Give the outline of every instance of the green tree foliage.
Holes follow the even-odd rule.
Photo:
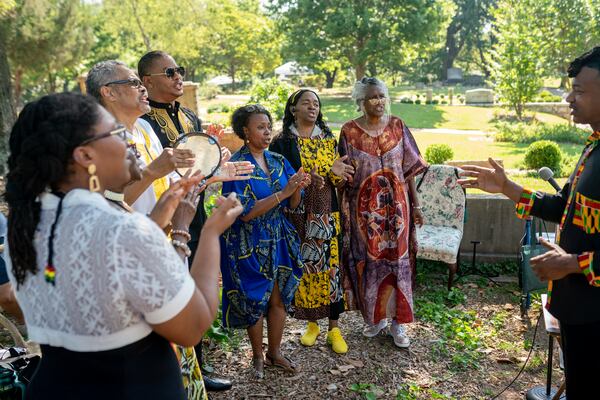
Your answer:
[[[23,83],[26,82],[28,87],[36,88],[43,93],[52,93],[57,91],[61,82],[67,78],[72,80],[77,74],[77,66],[91,48],[93,35],[88,22],[88,8],[78,0],[18,0],[16,4],[13,17],[10,23],[10,31],[7,41],[7,50],[14,77],[15,98],[20,99]]]
[[[97,37],[106,39],[99,44],[104,54],[116,53],[126,62],[134,64],[145,51],[160,49],[168,52],[181,64],[187,66],[192,79],[205,76],[210,73],[223,73],[231,76],[234,81],[240,77],[246,77],[271,71],[279,61],[279,40],[272,21],[266,17],[260,9],[258,0],[226,0],[218,2],[211,2],[207,0],[183,0],[178,6],[166,7],[164,1],[152,0],[104,0],[100,16]]]
[[[494,29],[497,42],[492,49],[490,58],[491,68],[491,79],[501,97],[515,112],[519,120],[523,118],[524,104],[534,99],[542,85],[542,79],[544,75],[545,58],[544,47],[545,39],[540,29],[531,29],[537,24],[536,15],[538,0],[501,0],[493,13],[495,18]]]
[[[353,67],[357,78],[363,77],[369,68],[371,73],[375,72],[381,61],[387,59],[390,53],[401,53],[408,45],[428,42],[431,36],[437,32],[445,17],[444,12],[443,1],[429,0],[408,0],[400,2],[387,0],[350,0],[342,2],[330,0],[272,0],[271,8],[278,18],[279,25],[286,35],[286,48],[290,57],[297,58],[312,67],[318,68],[318,64],[325,59],[336,59]],[[307,56],[303,53],[314,53]]]
[[[213,69],[225,73],[233,79],[232,85],[235,90],[236,79],[241,76],[247,78],[257,74],[263,74],[272,71],[281,60],[279,55],[281,43],[280,36],[276,30],[275,24],[260,10],[258,0],[224,0],[212,3],[207,10],[213,25],[210,30],[209,39],[214,46],[206,56]]]
[[[454,0],[455,10],[451,21],[446,30],[445,39],[445,43],[443,48],[442,78],[447,80],[447,69],[453,67],[455,61],[460,55],[463,50],[466,54],[475,50],[482,59],[484,52],[488,50],[490,42],[485,30],[492,19],[491,12],[498,0]]]
[[[536,26],[542,31],[546,41],[545,50],[547,57],[547,66],[549,74],[561,77],[561,86],[566,88],[569,84],[569,80],[567,76],[567,69],[570,62],[575,58],[596,45],[600,39],[600,1],[596,0],[539,0],[538,7],[538,22]]]
[[[269,110],[274,120],[279,120],[283,118],[286,103],[289,96],[293,91],[293,87],[285,83],[280,81],[276,78],[270,78],[272,79],[263,80],[258,82],[252,87],[250,103],[259,103]]]

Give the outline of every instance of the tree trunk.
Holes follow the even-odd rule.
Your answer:
[[[143,25],[139,16],[137,10],[136,0],[130,0],[130,2],[135,20],[138,27],[142,36],[144,43],[146,47],[146,51],[149,52],[153,49],[152,48],[149,36],[148,36],[143,27]]]
[[[338,70],[338,68],[335,68],[334,71],[330,72],[331,71],[324,71],[324,74],[326,78],[326,88],[333,88],[334,81],[335,81]]]
[[[15,71],[13,100],[13,104],[17,110],[18,109],[19,109],[21,105],[22,85],[22,80],[23,72],[22,68],[18,67],[17,67]]]
[[[453,20],[451,24],[448,26],[446,35],[445,50],[442,67],[441,76],[444,81],[448,79],[447,72],[448,69],[453,67],[456,58],[461,49],[462,45],[456,43],[456,35],[460,29],[460,27],[457,22]]]
[[[8,138],[13,124],[15,120],[15,112],[13,104],[13,99],[11,91],[11,77],[9,64],[5,47],[4,38],[0,36],[0,174],[4,174],[6,170],[5,167],[8,154]]]
[[[235,92],[236,86],[235,74],[236,72],[235,65],[232,64],[230,67],[230,76],[232,80],[231,91],[234,92]]]
[[[518,120],[521,121],[523,120],[522,115],[523,117],[523,104],[515,104],[515,109],[516,115]]]
[[[365,76],[366,70],[366,64],[363,62],[355,65],[355,70],[356,80],[360,80]]]

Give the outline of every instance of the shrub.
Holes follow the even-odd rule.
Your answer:
[[[278,120],[282,118],[284,113],[285,105],[289,95],[292,93],[293,89],[289,84],[279,81],[276,77],[270,79],[262,80],[254,84],[251,90],[251,94],[250,103],[259,103],[265,107],[271,112],[274,119]]]
[[[565,143],[584,144],[586,139],[589,135],[588,131],[566,124],[560,124],[552,125],[540,123],[536,124],[516,123],[500,122],[496,124],[497,133],[494,139],[499,142],[530,143],[541,140],[549,140],[561,143]]]
[[[221,106],[219,105],[213,105],[207,108],[208,115],[209,114],[211,114],[220,112],[221,108]]]
[[[435,99],[431,101],[431,104],[435,105],[439,104],[439,100]]]
[[[442,164],[447,161],[452,159],[454,156],[453,150],[446,144],[434,144],[427,147],[425,154],[426,161],[430,164]]]
[[[540,168],[545,166],[553,170],[559,177],[561,169],[562,153],[557,143],[547,140],[540,140],[542,141],[537,141],[531,144],[528,148],[525,155],[524,161],[526,168],[538,170]]]
[[[222,91],[220,87],[216,85],[206,84],[199,87],[199,93],[201,98],[209,100],[212,99],[216,98],[216,96],[222,93]]]
[[[440,104],[442,105],[446,105],[449,103],[445,100],[442,100]]]
[[[433,103],[433,101],[431,100],[426,100],[425,103],[427,105],[429,105]]]
[[[303,77],[302,79],[305,87],[323,88],[325,85],[325,78],[323,74],[314,74],[312,75],[308,75]]]
[[[420,99],[416,99],[418,100],[415,100],[414,104],[421,104],[421,100]]]
[[[540,93],[536,99],[536,101],[541,102],[561,102],[563,97],[556,95],[553,94],[547,90],[545,90]]]

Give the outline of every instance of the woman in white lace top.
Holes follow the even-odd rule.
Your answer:
[[[196,258],[190,273],[158,226],[142,214],[124,214],[110,206],[98,191],[129,180],[126,144],[113,118],[91,98],[73,94],[58,94],[44,97],[24,107],[11,133],[9,166],[6,195],[10,213],[8,230],[9,274],[25,317],[30,339],[41,344],[42,361],[27,391],[27,398],[35,399],[181,399],[185,397],[178,364],[168,341],[187,346],[195,345],[214,319],[218,304],[219,236],[241,212],[239,202],[233,197],[222,199],[215,215],[205,223],[198,251],[203,256]]]

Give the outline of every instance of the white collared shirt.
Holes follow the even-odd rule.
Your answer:
[[[34,275],[28,274],[24,283],[17,288],[9,256],[7,258],[7,269],[25,318],[30,339],[38,343],[61,347],[75,351],[101,351],[119,348],[140,340],[152,331],[150,324],[164,323],[174,317],[187,305],[195,290],[195,284],[184,264],[158,226],[140,213],[127,214],[115,209],[99,194],[76,188],[67,193],[63,201],[62,210],[55,230],[53,264],[56,271],[55,286],[45,281],[44,271],[47,261],[50,230],[55,219],[59,197],[49,193],[41,194],[41,217],[35,233],[34,246],[36,250],[38,272]]]

